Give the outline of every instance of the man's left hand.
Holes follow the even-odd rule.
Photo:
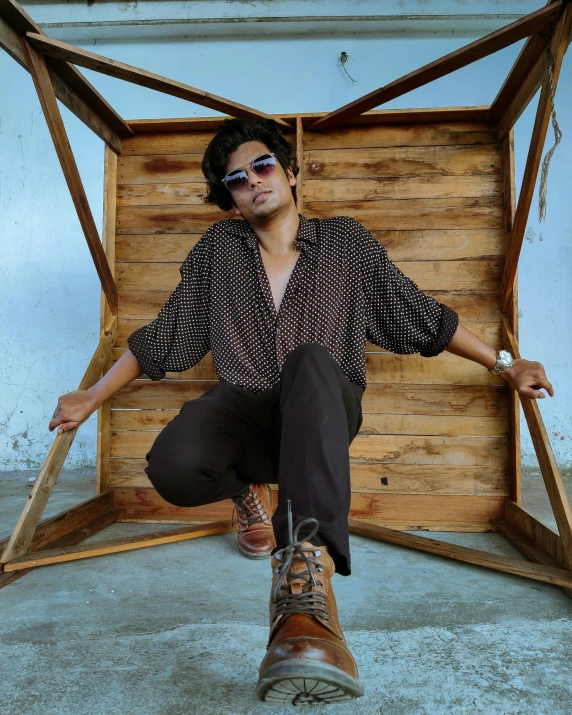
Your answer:
[[[543,365],[536,361],[530,361],[522,358],[514,359],[513,365],[508,369],[500,374],[508,383],[508,384],[520,394],[530,398],[545,398],[546,394],[539,389],[544,388],[552,398],[555,394],[552,385],[547,379]]]

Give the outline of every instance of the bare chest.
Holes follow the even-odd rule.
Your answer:
[[[299,250],[294,256],[292,253],[286,256],[273,256],[261,251],[261,256],[273,297],[276,310],[278,311],[282,300],[291,274],[299,257]]]

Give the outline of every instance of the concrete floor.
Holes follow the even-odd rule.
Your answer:
[[[299,712],[293,708],[276,708],[257,703],[253,696],[258,666],[264,654],[268,631],[269,561],[252,562],[238,554],[233,533],[104,557],[40,568],[0,590],[0,609],[3,625],[0,641],[0,713],[8,715],[227,715]],[[435,713],[572,714],[572,601],[559,588],[358,537],[351,537],[354,575],[333,578],[342,624],[367,694],[353,704],[306,709],[306,713],[415,714]],[[0,537],[11,530],[29,493],[28,472],[0,473]],[[94,477],[88,472],[63,472],[44,516],[49,516],[92,495]],[[498,534],[438,534],[436,538],[515,557],[520,554]],[[528,473],[525,480],[525,506],[548,523],[551,515],[540,476]],[[91,541],[150,530],[148,525],[126,524],[110,526]]]

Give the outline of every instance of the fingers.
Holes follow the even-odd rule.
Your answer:
[[[57,431],[57,434],[61,434],[65,432],[69,431],[79,426],[79,422],[75,421],[73,422],[65,422],[60,425]]]

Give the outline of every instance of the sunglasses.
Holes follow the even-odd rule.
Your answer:
[[[222,182],[228,190],[234,193],[238,193],[244,190],[248,185],[248,175],[244,168],[250,167],[255,174],[261,178],[268,178],[274,171],[277,164],[275,155],[271,153],[266,153],[257,157],[243,166],[232,171],[223,178]]]

